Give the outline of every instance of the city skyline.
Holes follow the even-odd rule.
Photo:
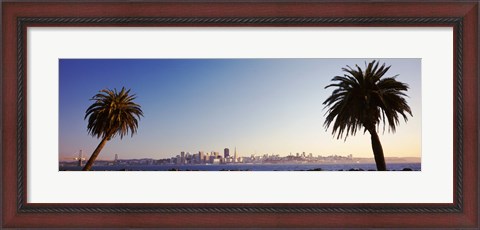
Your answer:
[[[113,154],[114,159],[99,159],[105,161],[128,160],[143,159],[157,159],[155,160],[174,158],[181,155],[182,153],[192,155],[192,156],[200,153],[207,155],[213,155],[217,154],[223,158],[237,158],[231,155],[221,154],[221,152],[214,150],[207,151],[201,150],[196,151],[181,151],[177,153],[173,153],[168,156],[166,154],[164,158],[152,158],[148,157],[144,158],[140,158],[133,156],[129,158],[124,158],[117,154]],[[339,154],[335,154],[323,153],[325,154],[300,151],[292,152],[286,155],[282,155],[282,157],[289,156],[305,156],[303,155],[319,157],[337,156],[341,156],[343,157],[351,155],[355,155],[350,153]],[[66,159],[62,159],[59,161],[66,161],[64,162],[73,161],[77,161],[81,158],[84,162],[89,159],[86,159],[82,149],[72,155],[74,157],[67,157]],[[240,154],[236,157],[243,158],[255,156],[255,157],[268,156],[280,156],[280,154],[272,153],[259,153],[255,152],[250,154]],[[420,156],[392,156],[398,158],[420,158]],[[367,156],[363,157],[358,158],[365,158],[374,159],[374,156]],[[224,150],[229,150],[229,148],[225,148]]]
[[[341,68],[357,64],[361,67],[371,59],[60,59],[60,109],[59,152],[60,160],[75,157],[81,148],[86,158],[92,153],[99,140],[88,135],[86,131],[85,111],[91,102],[90,98],[100,90],[106,88],[129,88],[137,97],[136,101],[141,105],[145,115],[140,121],[138,133],[132,137],[115,138],[108,142],[98,159],[113,159],[116,154],[130,158],[162,158],[181,152],[209,151],[237,147],[241,156],[249,156],[254,153],[287,155],[298,152],[347,155],[352,154],[357,157],[372,157],[369,135],[362,132],[339,141],[331,135],[331,129],[327,130],[323,127],[325,109],[322,104],[332,90],[324,88],[333,76],[343,75]],[[379,131],[386,157],[420,157],[421,129],[421,59],[381,59],[380,61],[392,66],[387,76],[399,75],[397,79],[410,85],[407,100],[412,109],[413,115],[407,123],[401,122],[395,134]]]
[[[271,170],[292,171],[292,165],[303,165],[301,170],[314,171],[320,171],[329,170],[321,168],[327,165],[343,165],[347,171],[364,171],[363,167],[370,168],[367,164],[371,164],[375,161],[374,158],[362,158],[355,157],[351,154],[345,156],[333,155],[315,155],[311,153],[302,152],[292,153],[286,156],[281,156],[277,154],[253,154],[250,156],[237,156],[235,147],[233,156],[229,154],[229,148],[225,148],[223,156],[219,151],[206,152],[200,151],[193,153],[183,151],[178,154],[170,157],[158,159],[147,158],[133,159],[127,159],[119,158],[117,153],[114,159],[99,160],[94,163],[98,170],[129,171],[134,170],[161,171],[203,171],[208,169],[203,166],[209,167],[208,170],[215,171],[236,171],[241,170],[236,166],[242,166],[242,171],[259,170]],[[416,157],[387,157],[390,166],[405,171],[420,170],[421,166],[415,164],[420,164],[422,158]],[[60,171],[66,171],[75,170],[79,167],[85,167],[86,159],[80,150],[78,157],[68,160],[60,161]],[[210,166],[221,166],[225,166],[222,168],[210,168]],[[341,170],[337,166],[335,170]],[[298,167],[293,170],[300,170]],[[263,165],[264,168],[258,167]]]

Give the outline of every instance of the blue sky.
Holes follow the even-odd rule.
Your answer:
[[[116,138],[108,142],[98,159],[112,159],[116,153],[121,158],[138,158],[149,157],[157,159],[175,156],[181,151],[195,153],[199,151],[221,151],[225,148],[236,149],[239,155],[246,156],[253,154],[285,154],[300,152],[327,155],[333,154],[344,155],[352,154],[358,157],[372,157],[369,135],[361,132],[345,141],[335,139],[323,126],[325,109],[322,103],[334,89],[324,89],[334,75],[343,75],[341,67],[358,65],[362,67],[372,59],[60,59],[59,64],[60,71],[59,102],[59,152],[61,160],[73,158],[81,148],[88,157],[101,141],[87,134],[87,123],[84,119],[85,111],[92,102],[90,98],[100,90],[126,87],[137,95],[137,103],[141,105],[144,115],[139,124],[138,133],[132,137]],[[421,130],[421,59],[381,59],[380,61],[392,66],[386,76],[399,75],[397,79],[408,84],[410,88],[407,100],[414,114],[407,123],[401,122],[396,134],[385,133],[380,135],[386,156],[420,156]]]

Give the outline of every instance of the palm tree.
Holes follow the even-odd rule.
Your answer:
[[[364,129],[363,132],[369,131],[371,137],[371,144],[378,172],[379,171],[385,171],[386,167],[383,150],[377,131],[382,121],[383,125],[383,133],[385,130],[385,123],[388,122],[388,130],[394,133],[399,122],[400,115],[407,122],[407,114],[413,115],[405,99],[408,96],[404,93],[409,89],[408,85],[396,80],[397,75],[390,77],[383,77],[391,66],[385,67],[385,64],[379,67],[378,61],[372,61],[366,67],[364,72],[357,64],[355,69],[349,66],[341,69],[347,73],[342,76],[336,76],[331,79],[332,83],[324,88],[336,87],[332,93],[323,103],[327,109],[327,116],[323,126],[327,129],[333,124],[333,128],[332,135],[338,139],[345,136],[345,140],[349,135],[355,135],[358,130]]]
[[[88,116],[88,124],[87,129],[90,135],[98,138],[102,138],[102,140],[94,151],[82,171],[89,171],[100,152],[108,140],[109,140],[119,134],[121,139],[130,132],[132,137],[137,130],[138,126],[138,121],[143,114],[143,113],[139,105],[133,102],[135,95],[129,95],[130,91],[123,87],[119,93],[117,90],[104,89],[90,99],[95,102],[86,110],[85,120]]]

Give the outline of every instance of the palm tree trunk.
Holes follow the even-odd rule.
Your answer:
[[[98,156],[101,150],[102,150],[109,138],[108,137],[104,137],[92,154],[87,163],[84,167],[82,171],[90,171],[91,167],[92,167],[94,162]]]
[[[375,129],[375,128],[371,129],[368,129],[368,130],[371,135],[371,143],[377,168],[377,171],[386,171],[386,165],[383,150],[379,137]]]

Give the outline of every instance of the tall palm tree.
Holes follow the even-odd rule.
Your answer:
[[[325,108],[329,107],[326,114],[328,114],[324,123],[326,130],[333,122],[333,129],[332,133],[338,139],[345,135],[345,140],[349,135],[355,135],[357,131],[363,129],[364,133],[367,131],[371,134],[371,144],[378,172],[379,171],[385,171],[386,167],[383,150],[377,131],[382,121],[383,125],[383,133],[385,130],[385,123],[388,122],[388,130],[394,133],[399,122],[400,114],[407,123],[407,113],[412,117],[412,112],[404,97],[408,97],[405,93],[409,88],[407,84],[400,82],[396,80],[397,75],[390,77],[383,77],[391,66],[385,67],[385,63],[379,67],[378,61],[372,61],[367,65],[364,72],[357,64],[355,69],[349,66],[341,69],[345,72],[344,76],[336,76],[331,79],[332,83],[324,88],[335,87],[334,91],[324,102]]]
[[[138,126],[138,121],[143,114],[143,113],[139,105],[133,102],[135,95],[129,95],[130,91],[122,87],[121,91],[106,89],[99,91],[99,93],[92,97],[93,103],[86,111],[85,120],[88,116],[88,124],[87,129],[90,135],[98,138],[102,138],[102,140],[94,151],[82,171],[89,171],[100,152],[108,140],[118,135],[122,138],[130,132],[132,137],[137,130]]]

